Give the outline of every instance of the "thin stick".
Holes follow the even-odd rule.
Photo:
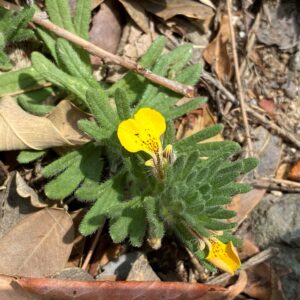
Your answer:
[[[269,248],[257,254],[250,258],[244,263],[242,265],[242,269],[245,270],[255,265],[257,265],[267,260],[273,256],[275,253],[276,255],[276,249],[274,248]],[[225,283],[230,279],[231,275],[226,273],[224,273],[220,275],[207,281],[206,283],[211,284],[221,284]]]
[[[89,250],[82,266],[83,271],[84,270],[88,270],[87,269],[88,266],[95,249],[99,240],[101,233],[102,233],[103,225],[102,225],[98,230],[92,244],[90,249]]]
[[[265,127],[268,129],[272,129],[273,130],[284,139],[290,141],[288,142],[292,142],[299,150],[300,148],[300,139],[295,136],[295,135],[280,127],[274,123],[267,119],[265,115],[262,115],[256,111],[252,108],[248,106],[247,107],[247,112],[250,114]]]
[[[180,83],[163,77],[155,74],[149,70],[143,67],[135,62],[113,54],[99,47],[64,29],[58,26],[45,18],[43,13],[35,13],[32,19],[33,22],[45,28],[54,33],[58,36],[63,38],[79,46],[84,49],[91,54],[112,62],[116,64],[120,65],[141,75],[153,82],[169,89],[180,94],[190,98],[197,96],[196,89],[192,86],[185,85]],[[16,9],[16,7],[5,1],[0,0],[0,6],[1,6],[7,9]]]
[[[288,180],[272,178],[259,178],[251,182],[254,187],[265,188],[272,190],[276,190],[294,193],[300,193],[300,183]]]
[[[248,113],[249,114],[253,117],[263,126],[267,129],[269,130],[273,130],[276,134],[280,136],[285,140],[293,144],[299,149],[300,149],[300,140],[295,135],[280,127],[273,122],[269,120],[266,116],[260,113],[259,113],[254,109],[246,104],[245,106]],[[229,90],[224,87],[220,81],[213,77],[209,74],[205,72],[204,72],[202,76],[202,79],[212,84],[226,96],[227,100],[228,100],[234,104],[238,103],[236,98]]]
[[[241,81],[237,51],[235,35],[234,29],[232,21],[232,11],[231,13],[232,5],[232,0],[227,0],[227,8],[229,20],[229,24],[231,36],[232,48],[236,79],[238,92],[243,122],[244,124],[246,138],[247,142],[248,149],[248,153],[249,157],[254,155],[252,142],[251,140],[250,129],[247,116],[245,102],[244,97],[244,93]]]

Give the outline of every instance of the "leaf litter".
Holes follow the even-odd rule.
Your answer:
[[[186,40],[192,42],[196,48],[199,36],[186,34],[184,22],[192,24],[191,28],[199,34],[200,22],[209,24],[207,34],[211,43],[204,46],[203,57],[206,62],[206,70],[220,81],[230,92],[235,93],[235,84],[232,65],[231,41],[228,25],[228,16],[222,5],[216,1],[185,1],[170,0],[162,2],[148,1],[120,0],[119,6],[122,17],[114,15],[115,7],[109,12],[109,1],[94,1],[94,17],[91,27],[91,38],[96,44],[109,47],[108,51],[120,53],[135,60],[140,56],[142,47],[153,41],[153,36],[162,32],[166,35],[170,49]],[[297,17],[298,10],[296,1],[268,1],[259,11],[263,16],[263,21],[258,25],[257,39],[247,55],[243,56],[243,51],[239,52],[240,60],[247,59],[247,65],[243,78],[247,91],[247,102],[263,115],[266,111],[273,122],[278,123],[288,131],[299,136],[299,95],[296,88],[299,84],[297,57],[299,51],[295,45],[299,39]],[[70,218],[63,210],[39,209],[39,198],[31,188],[27,188],[19,174],[17,186],[11,187],[11,179],[7,184],[2,209],[1,227],[11,215],[8,211],[26,203],[33,211],[21,217],[14,211],[16,216],[13,223],[6,227],[5,234],[0,241],[0,253],[9,257],[8,263],[1,262],[0,271],[7,274],[32,276],[47,276],[64,269],[72,247],[72,242],[65,244],[65,236],[72,225]],[[41,149],[60,146],[74,146],[88,141],[76,128],[78,109],[63,101],[61,111],[52,113],[42,119],[37,119],[19,108],[11,98],[1,102],[0,108],[2,135],[0,145],[2,150],[27,149]],[[222,136],[218,139],[230,138],[244,145],[245,141],[244,132],[241,125],[239,107],[233,107],[224,95],[210,86],[210,93],[209,109],[199,109],[177,120],[177,137],[187,136],[192,132],[196,132],[217,121],[226,125]],[[252,138],[257,147],[261,162],[258,172],[258,178],[264,177],[272,179],[281,164],[294,166],[289,173],[290,181],[297,181],[299,152],[293,145],[287,144],[278,138],[274,131],[263,131],[256,119],[251,119]],[[284,271],[278,274],[274,273],[274,265],[267,262],[246,270],[247,276],[242,274],[231,290],[237,294],[243,292],[243,298],[273,299],[269,289],[273,287],[279,296],[282,292],[280,285],[281,277],[285,278]],[[93,295],[100,290],[106,290],[102,283],[91,284],[87,283],[54,281],[45,279],[39,280],[22,278],[17,281],[20,286],[27,287],[21,292],[25,300],[27,290],[40,292],[51,285],[57,293],[88,291]],[[238,212],[236,220],[240,225],[237,233],[245,239],[249,233],[245,229],[252,211],[258,212],[255,208],[260,202],[264,202],[263,195],[267,193],[275,196],[278,191],[268,188],[256,189],[251,192],[235,199],[233,206]],[[246,23],[237,6],[235,17],[237,21],[235,24],[239,50],[243,49],[248,42],[248,33],[258,13],[258,1],[245,1]],[[190,277],[180,277],[190,281],[201,277],[188,262],[183,249],[178,249],[175,256],[183,274],[191,273]],[[35,241],[40,241],[41,236],[46,236],[46,242],[39,245],[37,257],[33,258],[30,252],[39,242],[34,242],[26,247],[25,235]],[[168,274],[161,275],[161,269],[156,265],[163,263],[157,256],[155,261],[150,260],[155,272],[168,281]],[[255,249],[246,250],[245,259],[260,251],[255,245],[253,239],[244,243]],[[0,281],[0,289],[6,284],[5,291],[11,288],[11,283],[14,279],[3,276]],[[15,123],[23,118],[34,126],[25,129]],[[7,192],[20,198],[17,203],[10,207]],[[32,136],[38,132],[37,128],[44,128],[43,137]],[[288,169],[280,175],[280,180],[287,180]],[[110,76],[116,74],[116,67],[109,66]],[[120,19],[125,16],[129,21],[125,26]],[[56,233],[49,238],[47,233],[49,229]],[[14,254],[23,258],[23,262],[14,259]],[[10,295],[12,299],[18,293],[16,288]],[[132,37],[126,39],[126,26]],[[219,297],[229,291],[220,289]],[[158,284],[153,287],[158,290],[165,287]],[[98,60],[94,65],[98,67],[103,63]],[[102,32],[105,22],[110,25]],[[56,224],[59,219],[60,225],[65,224],[62,228]],[[199,90],[203,93],[203,86],[199,85]],[[294,237],[294,249],[298,247]],[[132,286],[127,285],[126,289],[130,291]],[[39,260],[35,270],[35,259]],[[104,45],[108,39],[111,44]],[[29,258],[24,260],[25,252]],[[134,250],[129,247],[126,252]],[[141,291],[134,287],[136,293]],[[115,27],[116,31],[108,31]],[[290,287],[282,287],[286,291]],[[72,119],[67,118],[72,113]],[[165,30],[158,30],[164,26]],[[144,291],[148,290],[145,284]]]

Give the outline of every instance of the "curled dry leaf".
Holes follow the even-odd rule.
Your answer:
[[[149,19],[148,18],[146,12],[143,7],[141,1],[137,0],[119,0],[122,4],[126,10],[127,12],[134,21],[145,33],[149,33],[150,31]]]
[[[203,53],[203,57],[208,64],[210,64],[215,71],[217,76],[220,80],[224,82],[230,79],[232,75],[232,62],[227,49],[227,45],[230,40],[230,32],[229,21],[228,16],[223,16],[220,23],[220,28],[218,33],[214,40],[210,43]]]
[[[20,197],[21,196],[23,198],[29,198],[32,206],[38,208],[42,208],[47,206],[47,205],[44,201],[40,200],[36,192],[29,186],[27,184],[18,172],[16,172],[16,191]]]
[[[29,292],[39,295],[43,295],[44,299],[61,299],[65,300],[77,298],[81,300],[91,300],[89,299],[106,300],[108,299],[113,300],[140,300],[144,299],[159,300],[163,299],[168,300],[207,300],[232,299],[227,296],[228,290],[222,287],[214,285],[194,284],[174,282],[107,282],[98,282],[58,280],[42,278],[18,278],[15,282]]]
[[[74,230],[72,220],[68,214],[64,210],[54,209],[49,209],[45,208],[27,217],[9,231],[0,241],[0,257],[5,258],[0,260],[0,273],[12,275],[39,277],[48,276],[63,269],[70,255],[73,244]]]
[[[86,118],[86,114],[81,111],[68,101],[66,100],[61,101],[53,111],[46,117],[40,117],[32,115],[24,111],[18,106],[13,98],[8,96],[2,98],[0,101],[0,151],[16,150],[31,149],[40,150],[54,147],[79,145],[88,142],[89,140],[77,127],[77,121],[83,118]]]

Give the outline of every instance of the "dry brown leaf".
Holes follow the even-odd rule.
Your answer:
[[[228,288],[228,292],[227,297],[230,299],[234,299],[241,293],[242,293],[247,285],[248,279],[247,274],[243,269],[239,274],[238,280],[232,285]]]
[[[127,282],[121,281],[117,282],[87,281],[80,281],[62,280],[42,278],[19,278],[14,281],[27,291],[33,292],[37,295],[43,295],[44,299],[61,299],[65,300],[77,298],[81,300],[91,300],[89,299],[106,300],[108,299],[113,300],[140,300],[144,299],[159,300],[163,299],[168,300],[226,300],[233,299],[227,296],[228,290],[222,287],[214,285],[206,285],[198,283],[164,282]]]
[[[213,4],[211,0],[197,0],[204,4],[214,9],[215,11],[216,9],[216,8],[214,4]]]
[[[36,192],[29,186],[27,184],[18,172],[16,172],[16,191],[20,197],[21,196],[23,198],[29,198],[30,200],[30,202],[33,207],[40,208],[46,207],[47,205],[44,201],[40,200]]]
[[[197,110],[193,111],[187,115],[187,117],[183,119],[179,126],[176,136],[176,139],[182,139],[190,136],[204,129],[205,128],[212,126],[216,124],[216,119],[214,115],[213,115],[206,104],[205,103],[202,107]],[[210,138],[205,140],[206,141],[200,142],[203,143],[208,142],[223,141],[224,139],[221,134],[217,134],[216,136]]]
[[[230,40],[230,32],[229,21],[228,16],[223,16],[220,23],[220,28],[218,33],[214,40],[213,40],[203,52],[203,57],[207,63],[211,65],[219,79],[224,82],[229,80],[232,75],[232,61],[227,50],[227,45]]]
[[[152,0],[148,0],[146,1],[141,1],[141,5],[143,5],[144,9],[158,16],[165,20],[167,20],[177,15],[181,15],[192,18],[202,20],[210,19],[214,14],[213,9],[201,3],[190,0],[184,0],[186,1],[178,0],[166,0],[162,1]]]
[[[109,0],[102,3],[99,11],[93,16],[92,23],[92,27],[89,33],[90,41],[91,42],[99,47],[112,53],[116,53],[119,45],[122,30],[120,22],[120,9],[115,5],[119,3]],[[96,67],[101,64],[101,59],[96,56],[91,56],[91,60],[92,64]]]
[[[69,257],[73,244],[74,231],[72,220],[68,214],[63,210],[55,209],[49,209],[45,208],[27,217],[9,231],[0,241],[0,257],[3,257],[0,261],[0,273],[23,276],[37,277],[48,276],[63,269]]]
[[[13,98],[8,96],[2,98],[0,101],[0,151],[16,150],[31,149],[40,150],[54,147],[79,145],[88,142],[89,140],[77,127],[77,121],[83,118],[86,118],[86,114],[81,111],[68,101],[66,100],[61,101],[53,111],[46,117],[40,117],[32,115],[24,111],[18,106]]]
[[[250,191],[250,192],[236,196],[233,200],[231,204],[227,206],[228,209],[236,211],[237,213],[236,217],[232,218],[231,221],[236,223],[241,224],[251,212],[258,204],[266,193],[266,189],[254,189]]]
[[[291,180],[295,181],[300,182],[300,158],[293,166],[289,172],[288,174],[288,178]]]
[[[150,29],[149,20],[143,7],[140,0],[119,0],[123,5],[127,12],[134,21],[145,33],[149,33]]]
[[[257,265],[255,265],[247,269],[248,283],[243,292],[252,298],[262,300],[283,300],[279,277],[278,276],[271,267],[270,262],[264,262]],[[240,254],[241,260],[251,257],[259,252],[259,249],[250,239],[245,239]]]

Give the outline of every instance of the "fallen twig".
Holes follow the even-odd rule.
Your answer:
[[[252,107],[246,104],[245,106],[248,113],[249,114],[254,118],[263,126],[267,129],[269,130],[273,130],[276,134],[280,136],[285,140],[292,143],[293,144],[299,149],[300,149],[300,140],[293,134],[289,132],[285,129],[280,127],[272,121],[270,120],[264,115],[258,112]],[[214,85],[217,89],[221,91],[226,98],[228,100],[234,104],[236,104],[237,100],[235,96],[227,89],[226,89],[220,81],[209,74],[205,72],[204,72],[202,76],[202,79]]]
[[[293,193],[300,193],[300,183],[288,180],[272,178],[258,178],[252,182],[253,186],[259,188],[266,188],[272,190],[276,190]]]
[[[155,74],[149,70],[143,67],[135,62],[111,53],[76,35],[58,26],[47,19],[45,19],[44,13],[35,13],[32,19],[33,22],[45,28],[54,33],[58,36],[63,38],[79,46],[84,49],[91,54],[99,57],[105,60],[110,61],[116,64],[120,65],[141,75],[153,82],[160,85],[165,87],[171,90],[187,97],[191,98],[196,96],[196,89],[192,86],[188,86],[172,80],[163,77]],[[0,5],[6,9],[17,10],[18,6],[12,4],[2,0],[0,0]]]
[[[87,270],[87,268],[94,252],[100,237],[102,232],[103,226],[103,224],[98,230],[92,244],[90,249],[89,250],[82,266],[82,268],[83,270]]]
[[[271,129],[272,130],[284,139],[290,141],[288,142],[292,142],[299,150],[300,148],[300,140],[295,135],[280,127],[273,122],[268,119],[267,118],[266,116],[261,114],[256,111],[251,107],[247,106],[247,112],[258,121],[262,125],[266,128],[270,130]]]
[[[232,11],[231,13],[232,5],[232,0],[227,0],[227,8],[229,20],[229,24],[231,36],[232,48],[236,79],[239,99],[240,103],[242,117],[244,125],[247,144],[248,149],[248,153],[249,157],[254,155],[252,142],[251,140],[250,129],[247,115],[246,111],[246,107],[244,97],[244,93],[241,81],[240,71],[239,67],[239,63],[238,59],[237,52],[236,42],[234,29],[232,21]]]

